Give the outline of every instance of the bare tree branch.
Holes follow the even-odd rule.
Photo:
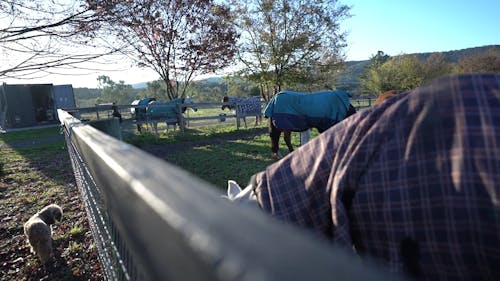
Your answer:
[[[26,79],[43,76],[59,71],[63,73],[66,66],[76,70],[83,64],[96,63],[110,55],[117,54],[122,50],[124,46],[117,45],[113,46],[101,39],[101,17],[85,1],[69,1],[61,0],[43,1],[21,0],[1,1],[0,6],[0,56],[2,60],[2,66],[0,66],[0,78],[9,78]],[[82,70],[86,69],[82,65]]]
[[[140,66],[149,68],[157,72],[167,86],[167,96],[171,99],[185,96],[186,90],[190,82],[196,75],[213,72],[226,66],[231,62],[236,49],[235,44],[237,35],[230,22],[229,8],[216,3],[212,0],[172,0],[168,1],[148,0],[117,0],[112,3],[108,1],[89,1],[90,5],[102,11],[100,15],[106,22],[106,27],[110,34],[114,34],[121,42],[130,46],[128,54]]]

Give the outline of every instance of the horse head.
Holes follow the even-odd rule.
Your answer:
[[[224,96],[221,101],[223,103],[227,103],[229,102],[229,98],[228,96]],[[232,109],[230,105],[224,104],[226,105],[222,105],[221,110],[225,110],[226,108],[230,110]]]
[[[144,98],[137,100],[135,100],[131,103],[132,107],[130,109],[131,114],[137,118],[138,119],[145,117],[145,116],[147,109],[148,104],[153,101],[156,101],[156,98],[152,97],[146,97],[148,98]]]
[[[187,98],[182,98],[181,101],[182,104],[184,104],[186,105],[182,107],[182,113],[183,113],[188,109],[186,108],[191,108],[192,110],[196,112],[198,109],[195,105],[195,103],[193,99],[189,97],[185,97]]]

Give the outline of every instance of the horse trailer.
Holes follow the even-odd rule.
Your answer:
[[[0,90],[0,128],[4,130],[41,126],[46,125],[57,124],[57,109],[75,108],[76,106],[72,85],[33,84],[14,84],[10,85],[3,83]]]

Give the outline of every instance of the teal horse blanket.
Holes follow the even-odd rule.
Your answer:
[[[344,91],[338,90],[334,91],[325,91],[313,93],[306,93],[290,91],[284,91],[277,94],[269,101],[263,112],[266,118],[270,118],[276,128],[283,130],[300,132],[312,128],[317,128],[321,133],[345,118],[350,105],[350,94]]]

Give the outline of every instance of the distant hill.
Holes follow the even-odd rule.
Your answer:
[[[452,63],[456,63],[465,58],[473,56],[484,53],[490,50],[491,49],[496,49],[500,50],[500,45],[490,45],[486,46],[469,48],[458,50],[439,52],[418,53],[416,54],[419,58],[423,59],[427,59],[430,56],[435,53],[441,53],[445,56],[448,61]]]
[[[369,60],[364,60],[360,61],[345,61],[346,66],[344,70],[342,70],[338,78],[335,86],[340,89],[343,89],[354,93],[359,83],[358,78],[365,70],[366,65],[368,64]],[[476,47],[457,50],[439,52],[432,52],[408,54],[406,55],[415,55],[424,60],[433,54],[437,53],[441,53],[446,57],[449,62],[456,63],[464,58],[477,55],[486,52],[491,49],[496,49],[500,50],[500,45],[489,45],[487,46]],[[214,76],[208,78],[195,81],[195,82],[203,84],[218,84],[222,78],[218,76]],[[135,90],[145,89],[148,82],[143,82],[137,83],[131,85]]]
[[[365,70],[366,65],[368,65],[369,60],[365,60],[361,61],[346,61],[346,65],[345,69],[341,71],[341,72],[337,78],[336,84],[336,88],[345,90],[351,92],[356,89],[359,83],[358,78]]]
[[[149,82],[141,82],[139,83],[131,84],[132,88],[137,89],[143,89],[147,88],[147,83]]]
[[[222,78],[218,76],[212,76],[214,77],[209,77],[204,79],[196,80],[195,81],[195,82],[204,83],[219,83],[219,82]],[[132,88],[137,89],[143,89],[147,88],[147,83],[152,82],[150,81],[146,82],[142,82],[133,84],[131,84]]]
[[[368,64],[369,60],[364,60],[362,61],[346,61],[346,67],[340,74],[337,80],[336,87],[342,89],[352,92],[354,92],[359,84],[358,78],[365,70],[365,66]],[[477,55],[488,51],[491,49],[496,49],[500,50],[500,45],[487,45],[489,46],[476,47],[457,50],[438,52],[417,53],[404,55],[417,55],[420,59],[425,60],[429,57],[434,54],[439,53],[443,54],[448,61],[452,63],[456,63],[465,58]]]

